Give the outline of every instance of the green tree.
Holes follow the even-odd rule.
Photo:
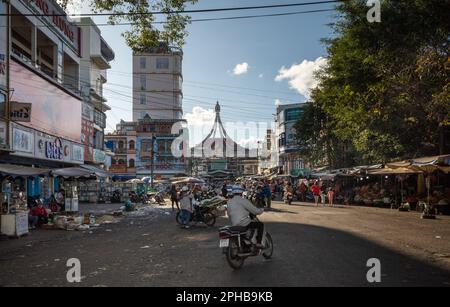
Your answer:
[[[195,4],[198,0],[99,0],[90,0],[90,6],[95,13],[106,12],[113,14],[109,18],[109,23],[113,25],[123,21],[131,23],[131,29],[127,30],[122,33],[128,45],[136,52],[141,52],[147,50],[152,47],[157,47],[161,41],[171,45],[181,47],[184,45],[187,34],[186,27],[190,21],[191,17],[181,13],[185,8],[188,3]],[[163,12],[166,17],[165,22],[162,27],[155,26],[156,16],[151,12]],[[70,4],[74,4],[74,0],[59,0],[60,4],[65,8]]]
[[[449,77],[450,55],[449,44],[450,24],[448,20],[450,1],[432,0],[412,0],[382,1],[382,23],[369,23],[366,18],[367,9],[365,0],[351,0],[338,5],[339,19],[333,26],[335,37],[327,41],[329,57],[327,66],[318,76],[320,81],[319,86],[312,94],[312,99],[328,117],[328,122],[332,123],[330,134],[344,144],[350,142],[365,163],[382,163],[393,159],[443,153],[445,149],[445,132],[448,128],[450,115]]]

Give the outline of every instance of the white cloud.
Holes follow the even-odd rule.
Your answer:
[[[233,74],[236,75],[241,75],[247,73],[250,67],[248,63],[244,62],[240,64],[237,64],[233,70]]]
[[[191,113],[186,113],[183,118],[186,119],[188,124],[189,134],[189,138],[190,146],[192,147],[202,142],[203,140],[208,134],[210,132],[215,120],[215,111],[212,109],[205,109],[201,107],[197,106],[193,108]]]
[[[258,78],[263,78],[264,77],[264,73],[263,75],[262,73],[258,75]]]
[[[294,64],[289,68],[283,67],[279,70],[278,74],[275,79],[276,81],[289,80],[289,84],[291,88],[296,90],[302,95],[306,98],[309,99],[311,92],[311,90],[318,86],[318,82],[314,76],[315,72],[327,64],[327,59],[322,57],[318,57],[315,61],[309,61],[305,60],[299,64]]]
[[[279,100],[281,99],[276,99],[275,102],[275,106],[278,106],[282,104],[283,103]]]

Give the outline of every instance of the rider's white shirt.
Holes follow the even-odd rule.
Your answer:
[[[250,201],[239,196],[235,196],[229,200],[227,207],[227,213],[230,219],[232,226],[246,226],[252,221],[249,216],[249,212],[255,215],[261,215],[264,211],[263,209],[255,207]]]

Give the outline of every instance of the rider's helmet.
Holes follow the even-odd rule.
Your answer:
[[[235,185],[233,186],[232,187],[232,194],[235,195],[242,195],[245,190],[242,187]]]
[[[182,192],[188,192],[189,190],[188,186],[183,186],[182,188]]]

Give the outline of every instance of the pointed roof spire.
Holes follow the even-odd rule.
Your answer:
[[[220,113],[221,109],[219,102],[218,101],[216,102],[215,111],[216,113]]]

